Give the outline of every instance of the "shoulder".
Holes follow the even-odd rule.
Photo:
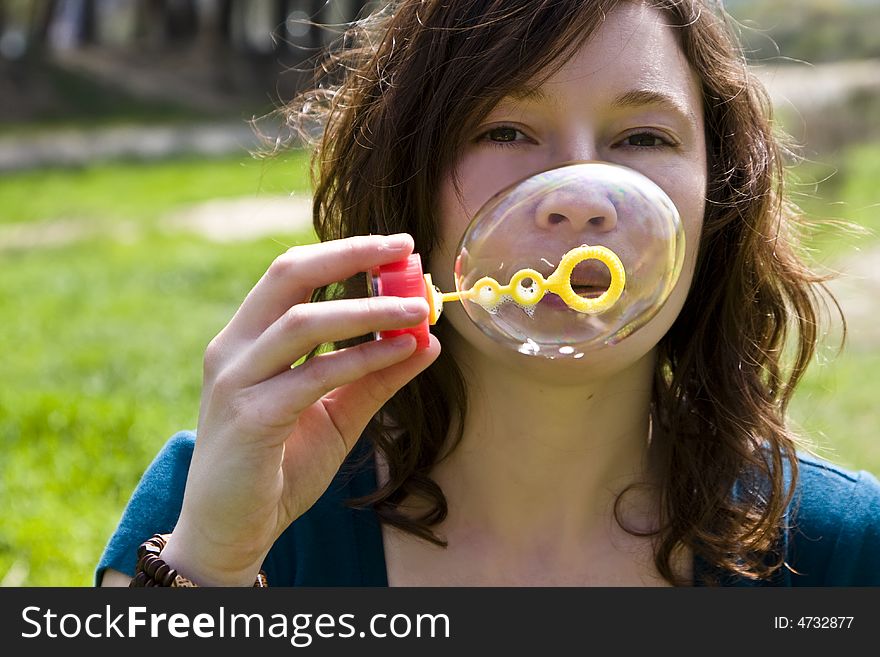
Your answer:
[[[880,526],[880,481],[872,474],[863,470],[857,471],[848,469],[808,454],[800,454],[798,460],[799,474],[793,506],[796,518],[804,529],[825,533],[834,530],[865,535],[876,534]]]
[[[145,513],[150,509],[153,516],[162,515],[162,510],[174,506],[178,510],[173,514],[176,521],[183,495],[195,444],[195,434],[189,430],[174,434],[161,448],[142,476],[128,504],[130,509]]]
[[[117,527],[105,547],[95,572],[95,582],[99,584],[107,567],[133,577],[136,560],[137,547],[155,533],[166,533],[171,531],[177,522],[182,504],[186,481],[195,443],[195,435],[191,430],[177,433],[167,440],[143,474],[127,503]]]
[[[848,469],[808,454],[800,454],[798,460],[798,478],[789,518],[788,562],[795,572],[792,576],[794,581],[817,586],[848,585],[880,585],[880,481],[872,474],[863,470],[857,471]]]

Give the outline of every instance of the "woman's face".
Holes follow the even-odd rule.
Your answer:
[[[439,247],[431,254],[429,272],[443,291],[454,289],[453,270],[458,243],[475,212],[498,191],[521,179],[545,169],[573,160],[597,160],[623,165],[644,174],[662,188],[678,208],[684,226],[686,249],[682,273],[666,304],[642,329],[590,360],[594,365],[604,363],[616,368],[633,362],[652,349],[673,323],[682,306],[691,283],[704,212],[707,181],[706,148],[700,85],[660,11],[627,1],[613,10],[581,49],[545,83],[502,99],[467,140],[455,169],[441,187],[439,201]],[[458,304],[450,303],[444,308],[444,321],[450,322],[462,338],[477,345],[483,351],[509,358],[470,321]],[[599,222],[562,221],[544,226],[542,230],[577,232],[574,245],[604,241],[590,234],[619,229]],[[535,240],[549,238],[536,230]],[[558,217],[566,217],[566,210],[560,207]],[[459,193],[454,186],[454,176],[458,178]]]

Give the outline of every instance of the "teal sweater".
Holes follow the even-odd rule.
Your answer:
[[[880,482],[866,471],[853,472],[803,454],[799,458],[800,472],[795,498],[789,510],[782,547],[789,568],[782,567],[771,580],[756,582],[721,574],[725,586],[880,586]],[[343,501],[376,490],[375,468],[366,440],[360,440],[321,498],[280,536],[268,554],[264,566],[270,586],[388,586],[380,524],[373,510],[352,510]],[[182,431],[171,438],[149,466],[129,501],[118,526],[107,545],[94,573],[98,584],[106,567],[134,576],[137,546],[155,533],[168,533],[174,528],[179,514],[196,435]],[[694,564],[695,583],[700,586],[710,568],[698,558]]]

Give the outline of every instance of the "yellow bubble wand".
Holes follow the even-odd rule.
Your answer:
[[[624,266],[618,256],[611,250],[603,246],[582,245],[565,253],[555,271],[546,279],[538,272],[532,269],[517,270],[506,285],[502,285],[495,279],[487,276],[480,279],[469,289],[455,292],[443,293],[433,285],[430,274],[424,274],[430,311],[429,320],[432,325],[438,321],[444,302],[467,300],[475,302],[487,309],[495,308],[507,294],[519,306],[528,307],[536,305],[548,292],[558,295],[568,307],[577,312],[593,315],[607,311],[618,301],[625,287],[626,277]],[[576,293],[571,283],[572,272],[579,263],[591,259],[601,261],[609,270],[611,277],[609,288],[596,298],[584,298]]]
[[[546,279],[538,272],[529,268],[516,271],[506,286],[491,277],[482,277],[469,289],[444,294],[433,284],[430,273],[423,273],[420,256],[414,253],[405,259],[375,268],[368,278],[369,294],[408,297],[425,297],[429,306],[429,316],[415,327],[379,331],[378,338],[392,337],[405,333],[411,334],[416,338],[417,348],[426,348],[429,344],[429,325],[437,324],[445,302],[468,300],[477,303],[490,312],[508,296],[517,304],[526,309],[537,305],[548,292],[558,295],[568,307],[577,312],[592,315],[607,311],[618,301],[625,287],[626,276],[623,264],[615,253],[606,247],[582,245],[565,253],[555,271]],[[571,275],[578,264],[590,258],[604,263],[612,276],[609,288],[596,298],[584,298],[576,293],[571,283]]]

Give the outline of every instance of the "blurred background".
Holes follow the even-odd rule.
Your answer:
[[[102,549],[141,473],[170,434],[196,425],[203,351],[274,257],[292,245],[312,240],[307,155],[293,148],[270,159],[252,157],[262,145],[249,121],[256,119],[270,137],[278,131],[271,115],[310,76],[307,60],[338,33],[309,24],[341,25],[355,18],[366,3],[353,0],[0,0],[0,504],[0,586],[89,586]],[[831,284],[850,322],[847,346],[838,354],[840,328],[833,323],[790,412],[792,420],[822,457],[880,475],[880,417],[876,400],[880,391],[880,237],[880,38],[880,0],[726,0],[752,64],[770,89],[780,126],[794,137],[801,158],[789,168],[796,201],[820,227],[809,240],[810,254],[818,266],[842,274]],[[836,221],[865,228],[834,228]]]

